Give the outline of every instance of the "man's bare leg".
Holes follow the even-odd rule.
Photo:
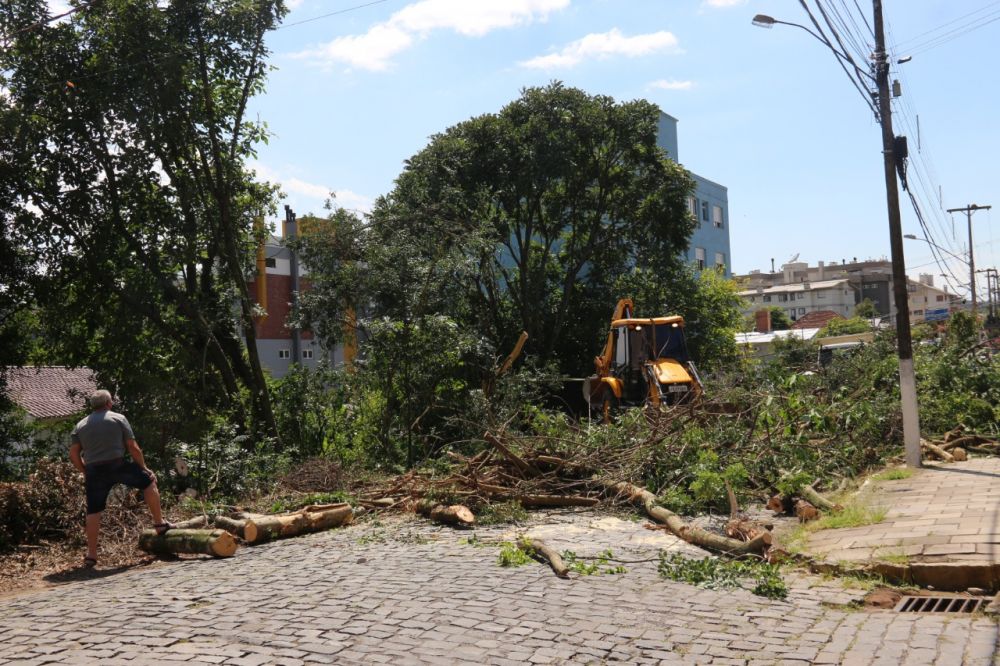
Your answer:
[[[87,558],[97,561],[97,548],[102,512],[86,514],[85,530],[87,543]]]
[[[156,482],[155,481],[148,486],[143,492],[144,499],[152,515],[154,525],[159,525],[163,523],[163,519],[162,514],[160,498]]]

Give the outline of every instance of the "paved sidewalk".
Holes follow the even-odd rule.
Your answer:
[[[477,529],[475,534],[434,527],[418,520],[383,520],[385,524],[365,524],[251,548],[225,560],[188,560],[29,594],[0,602],[0,664],[228,664],[239,666],[270,664],[545,664],[549,663],[708,664],[942,664],[989,666],[997,663],[998,624],[988,616],[924,615],[851,609],[863,592],[817,576],[791,575],[789,599],[775,602],[744,592],[704,590],[658,578],[654,550],[638,538],[613,549],[619,558],[633,560],[625,574],[557,579],[547,567],[534,563],[517,568],[498,567],[496,540],[510,528]],[[604,515],[586,512],[560,512],[533,517],[533,528],[550,530],[561,525],[582,553],[607,544],[585,542]]]
[[[1000,457],[985,457],[951,464],[929,464],[906,479],[874,482],[862,491],[863,500],[873,506],[887,507],[888,513],[882,522],[869,526],[820,531],[811,536],[807,545],[808,551],[834,562],[857,563],[879,560],[904,568],[944,572],[964,572],[972,578],[966,581],[971,585],[993,589],[1000,588]]]

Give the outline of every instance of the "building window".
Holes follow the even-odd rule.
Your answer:
[[[779,294],[778,298],[779,302],[787,302],[788,300],[788,295],[786,294]]]
[[[306,350],[302,350],[302,358],[307,360],[313,358],[313,350],[309,349],[304,349]]]
[[[799,300],[803,300],[804,298],[804,293],[801,293],[801,292],[796,295],[796,299]]]
[[[800,307],[799,309],[798,307],[798,314],[800,315],[804,315],[805,313],[805,309],[804,307]]]
[[[819,299],[823,299],[827,298],[825,292],[819,291],[820,292],[816,292],[816,297]]]
[[[713,220],[714,227],[719,228],[723,228],[723,210],[721,206],[714,205],[712,208]]]
[[[944,295],[940,295],[940,294],[936,296],[936,301],[938,302],[942,302],[945,300]]]
[[[763,302],[768,303],[772,301],[771,295],[767,295],[763,296]]]
[[[706,254],[704,248],[695,248],[695,258],[697,265],[698,270],[704,270],[706,263]]]
[[[281,359],[289,359],[290,357],[290,350],[286,349],[280,349],[278,352],[278,358]]]
[[[265,266],[268,268],[276,268],[276,258],[272,257],[269,257],[265,259]]]
[[[725,270],[725,257],[724,253],[716,252],[715,255],[715,266],[719,269],[723,271]]]
[[[691,214],[696,220],[698,216],[698,208],[699,204],[697,199],[692,196],[688,196],[688,207]]]
[[[706,201],[702,201],[701,204],[702,216],[702,220],[706,222],[709,221],[709,203]]]

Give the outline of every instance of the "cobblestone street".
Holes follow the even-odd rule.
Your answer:
[[[534,563],[516,568],[499,568],[495,540],[508,529],[476,529],[477,544],[468,543],[471,533],[441,529],[422,522],[393,519],[241,550],[228,560],[185,560],[0,600],[0,663],[129,664],[175,662],[240,665],[321,663],[468,664],[580,663],[803,664],[996,664],[998,623],[989,616],[921,615],[848,609],[863,593],[838,581],[809,576],[790,576],[790,598],[776,603],[745,592],[703,590],[657,577],[655,560],[627,565],[627,574],[556,578],[547,567]],[[657,551],[638,545],[614,552],[623,559],[651,559]],[[597,514],[538,516],[536,522],[597,519]]]

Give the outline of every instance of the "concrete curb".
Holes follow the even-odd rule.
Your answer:
[[[820,560],[811,562],[810,569],[815,573],[821,573],[843,575],[878,575],[893,583],[910,585],[944,591],[964,591],[970,588],[979,588],[993,593],[1000,589],[1000,563],[959,563],[937,562],[913,562],[905,564],[898,564],[879,561],[871,561],[862,565],[848,564]],[[1000,599],[995,599],[993,605],[1000,606]]]

